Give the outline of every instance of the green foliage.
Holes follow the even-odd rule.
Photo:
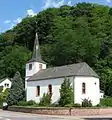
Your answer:
[[[51,95],[47,94],[44,93],[42,98],[40,99],[39,106],[50,106],[51,102]]]
[[[112,107],[112,98],[111,97],[108,97],[101,99],[100,104],[101,106],[108,107]]]
[[[20,100],[17,104],[17,106],[27,106],[27,102],[23,100],[21,102]]]
[[[0,86],[0,94],[3,90],[3,86]]]
[[[72,106],[74,107],[78,108],[76,107],[80,108],[81,106],[82,105],[76,103]]]
[[[85,99],[82,101],[82,107],[92,107],[92,105],[91,100]]]
[[[63,107],[73,107],[73,104],[67,104]]]
[[[17,104],[17,106],[35,106],[33,105],[37,106],[37,103],[35,101],[31,100],[27,102],[28,101],[21,100],[23,101],[19,101]]]
[[[0,94],[0,108],[3,104],[3,100]]]
[[[61,86],[60,92],[60,96],[59,105],[63,107],[67,105],[72,105],[73,103],[73,90],[70,84],[71,84],[69,79],[66,79],[65,77],[65,79]]]
[[[8,88],[7,90],[6,88],[4,92],[0,92],[0,106],[2,106],[3,102],[6,101],[8,94]]]
[[[25,65],[27,61],[30,57],[30,53],[29,50],[21,46],[16,46],[18,45],[11,47],[5,47],[5,49],[1,52],[0,53],[0,57],[3,59],[0,59],[0,73],[3,73],[1,74],[1,78],[2,78],[6,76],[10,77],[11,78],[13,77],[16,71],[20,71],[20,72],[22,76],[23,79],[25,75]]]
[[[16,72],[14,77],[13,78],[12,85],[10,89],[9,88],[9,93],[7,99],[8,106],[9,105],[16,105],[19,101],[23,100],[25,96],[24,95],[25,90],[24,92],[24,86],[23,81],[19,72]]]
[[[27,102],[27,105],[30,106],[31,105],[35,105],[37,103],[35,101],[31,100]]]

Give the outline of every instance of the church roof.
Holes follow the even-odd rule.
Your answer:
[[[68,65],[56,67],[45,69],[38,72],[31,77],[30,78],[28,81],[37,80],[42,80],[56,78],[66,77],[73,76],[86,76],[99,77],[91,67],[89,67],[89,65],[84,62],[80,63]]]
[[[36,62],[45,63],[42,59],[41,57],[39,43],[38,38],[38,34],[36,33],[34,45],[32,57],[27,63],[32,62]]]

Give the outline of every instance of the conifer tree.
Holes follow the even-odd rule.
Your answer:
[[[71,85],[69,84],[71,84],[69,79],[64,78],[66,79],[64,81],[61,85],[60,94],[60,98],[59,105],[62,106],[73,104],[73,90]]]
[[[14,105],[18,103],[16,102],[23,100],[24,96],[24,86],[23,81],[19,72],[16,72],[14,76],[12,81],[12,85],[9,91],[8,98],[7,96],[7,101],[8,105]]]

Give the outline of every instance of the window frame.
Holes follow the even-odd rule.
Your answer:
[[[7,83],[5,83],[4,86],[7,87]]]
[[[7,87],[9,87],[9,84],[7,82]]]
[[[29,66],[29,70],[32,70],[32,64],[30,62]]]
[[[48,86],[48,94],[51,95],[52,95],[52,85],[50,83]]]
[[[36,88],[36,97],[40,96],[40,87],[39,84]]]
[[[39,70],[42,70],[42,64],[39,64]]]
[[[82,85],[82,94],[86,94],[86,83],[83,82]]]

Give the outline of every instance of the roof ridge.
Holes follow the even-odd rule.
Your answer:
[[[58,68],[66,66],[68,67],[72,65],[76,65],[81,64],[86,62],[79,62],[81,63],[76,63],[65,65],[57,66],[48,68],[46,69],[54,68]]]

